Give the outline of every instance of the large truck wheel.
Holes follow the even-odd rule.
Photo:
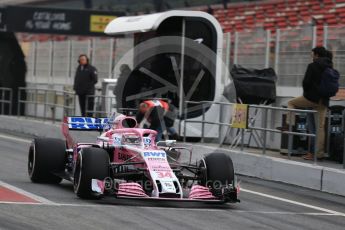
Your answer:
[[[30,147],[28,157],[28,173],[30,178],[32,182],[39,183],[52,183],[59,184],[63,179],[53,174],[56,173],[63,172],[65,168],[66,150],[65,142],[61,139],[49,138],[35,138]]]
[[[78,197],[87,199],[90,198],[95,198],[94,193],[91,186],[92,179],[96,179],[103,180],[109,176],[109,155],[104,149],[96,148],[90,147],[92,148],[86,148],[82,149],[77,158],[75,171],[74,176],[74,191]]]

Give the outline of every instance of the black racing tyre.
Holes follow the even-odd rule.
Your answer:
[[[229,156],[223,153],[211,153],[204,157],[200,164],[206,166],[206,170],[204,173],[202,181],[201,179],[201,184],[205,186],[210,187],[214,189],[218,189],[222,187],[230,184],[234,184],[235,177],[234,172],[233,162]]]
[[[65,168],[66,150],[65,142],[63,140],[52,138],[35,138],[30,147],[28,157],[28,173],[30,178],[32,182],[39,183],[52,183],[56,184],[60,183],[63,179],[53,174],[59,172],[63,172]]]
[[[109,166],[110,162],[108,153],[103,149],[90,147],[91,148],[83,148],[78,155],[76,163],[74,177],[74,191],[78,197],[86,199],[95,198],[94,194],[91,187],[91,183],[92,179],[96,179],[103,180],[109,176]]]

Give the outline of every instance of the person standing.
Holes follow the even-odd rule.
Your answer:
[[[297,97],[289,101],[288,102],[288,108],[292,109],[299,108],[311,108],[317,111],[319,119],[316,127],[318,131],[317,148],[318,149],[316,155],[318,159],[322,159],[324,156],[325,130],[325,119],[329,102],[329,98],[321,95],[319,91],[322,73],[324,72],[326,68],[333,68],[333,64],[328,52],[323,46],[312,48],[312,56],[313,62],[308,65],[303,81],[303,96]],[[314,152],[310,152],[302,157],[306,160],[313,160]],[[295,117],[293,114],[291,120],[292,126],[295,122]]]
[[[81,54],[78,59],[79,64],[76,71],[73,88],[78,96],[79,100],[80,108],[82,116],[86,116],[86,115],[90,117],[93,116],[91,112],[86,113],[86,105],[88,111],[93,111],[94,104],[95,84],[96,84],[98,80],[97,75],[97,69],[89,63],[89,59],[86,54]],[[90,96],[92,97],[87,97]]]

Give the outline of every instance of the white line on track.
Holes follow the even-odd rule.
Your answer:
[[[289,212],[271,211],[252,211],[238,210],[234,210],[230,212],[239,213],[248,213],[261,214],[265,214],[282,215],[302,215],[319,216],[337,216],[339,215],[327,213],[321,212]]]
[[[13,191],[23,195],[40,202],[44,204],[48,204],[50,205],[57,204],[45,198],[34,194],[26,191],[22,189],[9,184],[4,182],[0,180],[0,185]],[[12,136],[3,134],[0,134],[0,138],[1,138],[14,141],[18,141],[26,143],[31,143],[31,140],[19,137]],[[9,202],[3,201],[0,203],[17,203],[15,202]],[[25,203],[28,204],[32,204],[30,203]]]
[[[134,208],[139,209],[161,210],[172,211],[180,211],[215,212],[221,212],[242,213],[246,213],[272,215],[294,215],[317,216],[343,216],[336,214],[321,212],[291,212],[269,211],[254,211],[223,209],[217,209],[189,208],[183,208],[161,207],[139,207],[137,206]],[[79,204],[57,203],[53,204],[39,203],[32,203],[10,202],[0,202],[0,204],[7,205],[5,204],[17,205],[21,205],[44,206],[64,207],[81,208],[100,208],[104,209],[105,208],[129,208],[134,206],[115,205],[103,204]]]
[[[65,207],[89,208],[103,208],[101,209],[108,208],[128,208],[135,207],[135,209],[140,209],[161,210],[166,210],[179,211],[183,210],[190,211],[199,211],[216,212],[225,211],[221,209],[212,209],[192,208],[182,208],[162,207],[151,207],[153,206],[146,207],[134,206],[130,205],[128,206],[124,205],[108,204],[87,204],[67,203],[51,203],[53,204],[45,203],[33,203],[13,202],[1,202],[0,200],[0,206],[1,204],[22,205],[43,206]]]
[[[26,143],[31,143],[32,141],[28,139],[17,137],[7,135],[3,134],[0,134],[0,138],[1,138],[14,141],[18,141]]]
[[[13,205],[11,204],[20,205],[46,205],[42,203],[25,202],[21,202],[5,201],[0,201],[0,205],[3,204],[9,204]]]
[[[9,184],[2,181],[0,181],[0,186],[4,187],[18,193],[28,197],[32,199],[42,203],[45,204],[55,205],[56,203],[49,200],[40,196],[34,194],[26,191],[24,190]]]
[[[305,207],[319,211],[334,215],[341,216],[345,217],[345,213],[339,212],[332,210],[304,203],[291,200],[267,194],[254,191],[241,188],[241,192],[244,192],[260,196],[272,199],[277,200],[288,203],[300,206]]]

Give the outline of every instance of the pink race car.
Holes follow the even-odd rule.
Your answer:
[[[210,153],[192,165],[192,153],[191,148],[178,146],[175,141],[162,141],[155,144],[156,131],[137,128],[137,121],[132,117],[120,115],[114,118],[66,117],[62,125],[62,130],[66,140],[47,138],[36,138],[30,147],[28,161],[28,171],[31,181],[37,183],[60,183],[63,178],[74,183],[74,191],[80,198],[100,198],[106,195],[121,198],[211,202],[213,203],[238,202],[239,187],[236,183],[232,160],[228,155],[221,153]],[[95,143],[76,143],[71,136],[69,130],[94,130],[103,131]]]

